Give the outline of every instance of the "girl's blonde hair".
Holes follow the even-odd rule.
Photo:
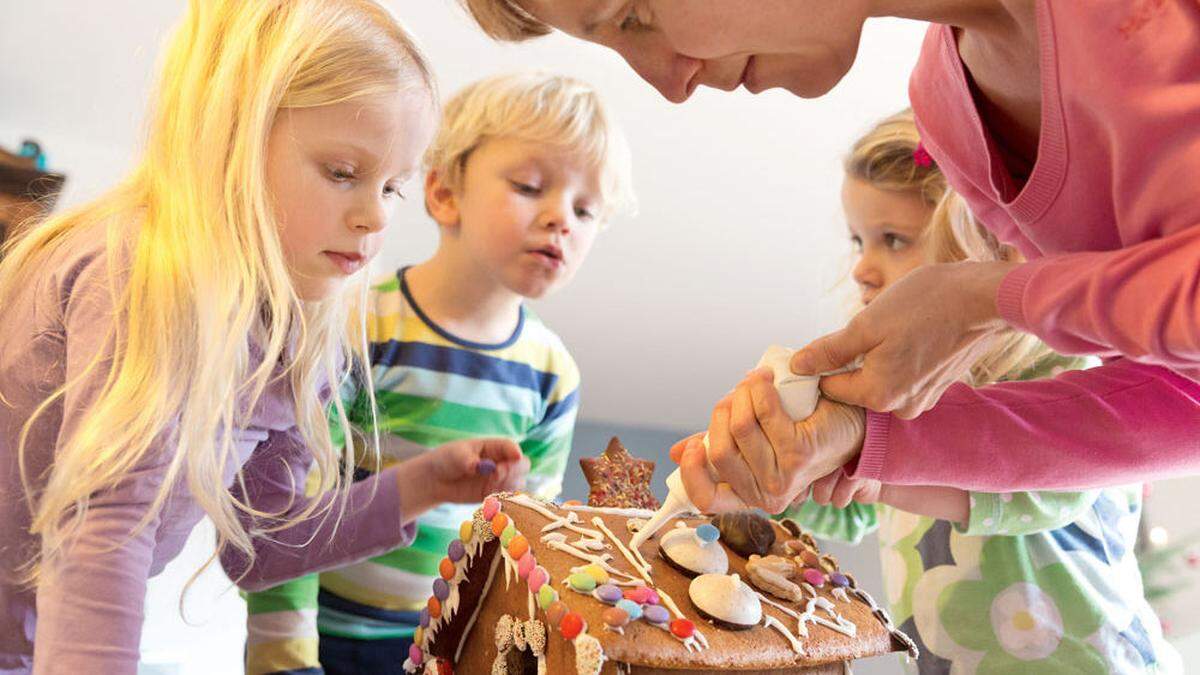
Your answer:
[[[460,0],[460,3],[486,34],[496,40],[516,42],[546,35],[552,32],[552,28],[534,17],[515,0]]]
[[[336,387],[360,347],[350,335],[346,297],[302,303],[291,281],[265,180],[267,140],[276,115],[283,109],[330,105],[368,95],[410,90],[434,103],[432,71],[412,39],[385,9],[372,0],[193,0],[166,48],[149,121],[146,149],[138,167],[120,184],[102,197],[28,229],[9,242],[0,270],[0,306],[57,250],[81,243],[73,235],[90,225],[105,224],[113,322],[95,329],[108,334],[112,359],[99,355],[76,380],[67,382],[39,406],[24,427],[18,444],[26,490],[34,510],[31,531],[41,536],[41,555],[28,567],[31,582],[61,553],[87,513],[90,496],[113,486],[146,461],[166,463],[165,478],[138,529],[152,521],[180,479],[218,529],[218,551],[231,544],[253,561],[252,536],[296,522],[244,529],[237,515],[270,516],[240,502],[224,487],[225,468],[238,461],[234,431],[245,426],[269,383],[285,378],[292,391],[299,434],[313,453],[322,491],[348,487],[353,447],[349,441],[342,457],[333,449],[320,391],[325,382]],[[36,420],[85,378],[104,382],[72,437],[62,439],[48,476],[25,476],[25,443]],[[336,417],[346,426],[345,411],[335,395]],[[313,516],[317,506],[309,505],[296,519]]]
[[[490,138],[514,138],[566,149],[576,154],[600,175],[603,221],[618,211],[631,211],[635,206],[630,153],[626,140],[596,91],[589,85],[574,78],[537,71],[505,74],[482,79],[465,87],[445,104],[440,127],[425,156],[425,169],[437,173],[443,184],[453,190],[461,189],[467,161],[472,152]]]
[[[844,169],[848,175],[882,189],[918,195],[934,210],[921,242],[932,262],[987,261],[1020,260],[1019,253],[1012,247],[1002,244],[973,217],[962,197],[948,187],[944,175],[922,148],[912,109],[906,109],[881,121],[855,143],[844,161]],[[995,338],[993,348],[973,365],[969,375],[969,383],[978,386],[1002,380],[1013,379],[1052,352],[1036,336],[1008,329]],[[916,161],[919,154],[924,161]]]

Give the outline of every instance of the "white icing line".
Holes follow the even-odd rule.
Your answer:
[[[671,610],[679,620],[686,618],[672,598],[663,589],[655,588],[655,591],[659,597],[661,602]],[[705,649],[709,646],[707,640],[703,635],[699,628],[695,626],[693,638]]]
[[[647,584],[653,586],[653,582],[649,573],[648,568],[642,567],[635,558],[625,546],[612,532],[604,523],[602,519],[597,516],[592,518],[592,523],[600,529],[611,539],[614,544],[639,575],[645,580]]]
[[[456,649],[455,654],[454,663],[458,662],[467,637],[468,637],[478,616],[484,605],[487,594],[490,589],[494,579],[497,567],[500,561],[500,557],[494,557],[484,586],[479,596],[479,600],[460,637],[459,643]],[[427,645],[430,638],[427,631],[426,643]],[[423,647],[423,651],[428,651]]]
[[[781,633],[790,644],[794,651],[799,655],[803,655],[805,652],[801,643],[778,619],[770,615],[765,615],[764,625],[768,627],[774,628]]]
[[[563,505],[561,508],[568,511],[577,511],[583,513],[595,513],[618,516],[647,519],[653,516],[655,512],[648,509],[626,508],[598,507],[583,505]]]
[[[602,538],[599,532],[585,528],[574,527],[567,516],[559,516],[542,504],[524,494],[515,494],[506,498],[507,500],[531,509],[543,515],[552,522],[543,528],[543,532],[563,526],[595,539]]]

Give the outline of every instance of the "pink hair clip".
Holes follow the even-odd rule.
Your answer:
[[[917,166],[927,168],[933,166],[934,162],[932,157],[925,148],[923,144],[919,142],[916,148],[913,152],[913,161]]]

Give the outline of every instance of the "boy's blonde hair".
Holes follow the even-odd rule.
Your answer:
[[[437,174],[442,184],[454,191],[461,190],[467,161],[472,153],[490,138],[512,138],[549,145],[577,153],[586,164],[599,172],[602,206],[600,215],[602,221],[621,211],[631,211],[634,207],[630,151],[623,135],[597,92],[588,84],[570,77],[535,71],[493,76],[468,85],[445,103],[440,127],[425,156],[425,169]]]
[[[918,195],[935,210],[920,242],[933,262],[942,263],[965,261],[1007,261],[1020,259],[1019,253],[1012,247],[1002,244],[974,218],[963,199],[949,187],[943,174],[930,157],[924,162],[917,161],[920,138],[911,109],[906,109],[881,121],[855,142],[844,161],[844,169],[848,175],[882,189]],[[996,337],[994,347],[973,365],[969,377],[970,384],[977,386],[1014,378],[1052,352],[1035,336],[1013,330],[1007,330]]]
[[[0,271],[0,307],[59,249],[83,244],[76,233],[103,224],[114,321],[94,327],[113,345],[110,361],[99,355],[78,379],[67,382],[37,409],[20,434],[18,455],[23,462],[31,426],[85,378],[104,382],[72,436],[61,440],[48,476],[22,476],[33,508],[31,530],[41,537],[41,555],[30,562],[29,579],[48,572],[86,515],[91,496],[112,487],[145,462],[165,462],[166,475],[138,530],[153,520],[180,479],[217,528],[220,548],[231,544],[253,561],[252,535],[272,531],[314,514],[315,505],[283,524],[244,529],[237,515],[268,516],[237,500],[224,486],[226,468],[239,460],[233,439],[271,382],[284,378],[293,390],[299,436],[313,452],[322,490],[347,488],[354,449],[349,443],[342,458],[332,447],[326,413],[319,396],[323,382],[336,386],[360,345],[349,335],[345,297],[302,303],[290,279],[265,178],[267,139],[281,110],[328,105],[379,93],[410,91],[433,102],[434,86],[430,68],[412,39],[384,8],[372,0],[193,0],[165,50],[149,120],[146,148],[138,166],[122,183],[100,198],[27,229],[9,241]],[[345,412],[335,395],[336,417],[345,425]],[[39,491],[30,482],[46,480]]]
[[[552,32],[552,28],[534,17],[514,0],[460,0],[461,4],[487,35],[496,40],[516,42],[546,35]]]

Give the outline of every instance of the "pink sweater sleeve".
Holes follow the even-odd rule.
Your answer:
[[[1020,266],[1006,277],[996,297],[1001,316],[1016,328],[1040,336],[1051,348],[1063,353],[1121,354],[1140,362],[1172,367],[1195,379],[1200,375],[1200,224],[1160,239],[1154,239],[1113,251],[1072,253],[1049,256]]]
[[[336,495],[328,494],[320,496],[317,514],[291,525],[252,538],[256,556],[252,566],[241,551],[227,545],[221,556],[222,566],[241,588],[251,591],[262,590],[299,576],[341,566],[409,544],[416,535],[415,521],[406,522],[400,510],[398,483],[394,466],[353,484],[346,495],[344,506]],[[284,432],[272,432],[243,468],[244,489],[235,482],[233,493],[259,511],[276,514],[274,518],[253,519],[242,514],[243,525],[248,528],[271,528],[302,512],[312,500],[302,497],[311,456],[295,428]]]
[[[993,492],[1037,490],[1082,489],[1148,480],[1200,471],[1200,453],[1195,452],[1195,439],[1200,437],[1200,384],[1165,368],[1118,360],[1099,368],[1064,373],[1052,379],[998,384],[976,389],[962,384],[952,385],[935,407],[914,420],[902,420],[887,414],[869,412],[864,448],[852,475],[895,484],[947,485],[966,489]]]

